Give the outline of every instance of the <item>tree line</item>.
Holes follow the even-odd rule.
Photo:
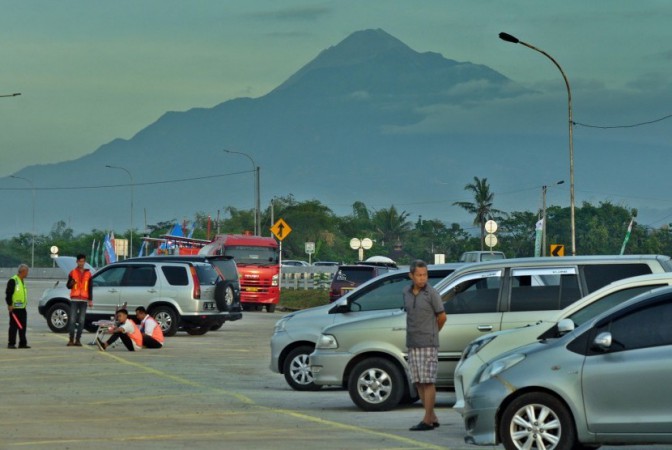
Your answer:
[[[262,235],[270,236],[272,221],[282,217],[294,230],[283,241],[283,259],[309,259],[305,252],[305,242],[315,242],[315,250],[311,260],[354,262],[357,258],[357,251],[350,249],[349,242],[351,238],[371,238],[374,242],[373,249],[366,251],[365,257],[375,255],[387,256],[402,264],[407,264],[417,257],[433,263],[435,254],[444,254],[446,262],[456,261],[463,251],[483,249],[484,224],[487,219],[495,219],[499,226],[497,232],[498,244],[493,250],[503,251],[509,257],[534,256],[535,226],[539,218],[539,211],[522,211],[504,212],[494,208],[494,196],[485,178],[476,178],[464,188],[473,195],[474,201],[455,203],[474,216],[474,228],[465,228],[457,223],[446,223],[440,220],[419,218],[413,222],[408,212],[398,210],[393,204],[388,208],[375,210],[358,201],[352,205],[352,212],[340,217],[318,200],[297,201],[291,194],[273,199],[273,207],[261,212]],[[607,202],[595,204],[585,202],[575,208],[577,255],[619,254],[628,225],[636,211]],[[108,230],[95,229],[90,232],[77,234],[63,221],[58,221],[47,235],[35,235],[35,266],[40,267],[51,267],[50,246],[58,246],[60,255],[90,254],[93,240],[102,241]],[[194,228],[192,237],[202,239],[218,234],[251,232],[254,228],[254,211],[227,207],[221,220],[214,219],[202,212],[196,212],[194,222],[184,228]],[[672,234],[668,225],[657,229],[635,225],[625,250],[625,254],[672,254]],[[33,235],[23,233],[15,237],[0,240],[0,267],[11,267],[30,260]],[[570,207],[549,206],[547,210],[547,244],[564,244],[568,250],[570,241]],[[159,237],[172,229],[176,221],[168,220],[148,226],[149,237]],[[143,235],[135,231],[133,239],[135,246],[132,253],[137,254]],[[129,238],[129,230],[113,230],[117,238]]]

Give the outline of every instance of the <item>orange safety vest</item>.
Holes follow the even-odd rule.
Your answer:
[[[89,285],[91,278],[91,272],[87,269],[80,271],[77,267],[71,271],[69,275],[75,282],[74,286],[71,288],[70,295],[71,299],[90,300],[89,295]]]
[[[136,345],[141,348],[143,343],[142,342],[142,334],[138,327],[132,320],[128,319],[127,319],[133,327],[133,331],[129,334],[127,332],[127,334]]]
[[[143,321],[143,328],[146,321],[151,320],[155,322],[155,326],[152,332],[151,337],[157,341],[163,344],[164,342],[164,335],[160,326],[153,317],[147,315]]]

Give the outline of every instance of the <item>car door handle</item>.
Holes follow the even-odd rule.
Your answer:
[[[491,325],[481,325],[477,326],[478,331],[482,331],[483,332],[488,331],[488,332],[493,330],[493,326]]]
[[[392,328],[392,331],[406,331],[406,328],[394,327],[396,328]]]
[[[153,289],[148,289],[148,291],[146,292],[153,293],[159,292],[157,290],[152,288]]]
[[[113,293],[117,293],[118,291],[117,289],[111,288],[113,289],[109,289],[108,292]]]

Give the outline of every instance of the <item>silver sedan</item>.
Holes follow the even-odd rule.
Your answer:
[[[527,345],[503,354],[482,367],[466,396],[463,416],[466,430],[465,442],[481,445],[504,444],[506,449],[534,449],[557,450],[591,448],[605,444],[667,444],[672,443],[672,314],[672,288],[666,287],[643,294],[600,315],[560,338]]]

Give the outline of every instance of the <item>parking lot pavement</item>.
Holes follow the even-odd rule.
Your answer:
[[[167,449],[172,448],[288,449],[305,448],[334,449],[478,449],[464,444],[461,417],[451,410],[453,394],[442,392],[438,395],[438,412],[442,427],[430,432],[411,432],[407,429],[421,419],[422,411],[419,404],[383,413],[365,413],[356,408],[345,391],[294,392],[281,377],[268,369],[270,354],[269,341],[275,321],[283,314],[246,313],[243,319],[202,336],[189,336],[184,333],[168,338],[164,349],[130,353],[121,346],[103,353],[94,346],[66,347],[67,335],[52,333],[37,312],[37,303],[42,290],[54,283],[27,279],[30,292],[28,338],[31,350],[8,350],[5,345],[0,346],[0,400],[2,415],[0,422],[0,448],[37,448],[62,449],[117,448]],[[0,312],[0,336],[7,336],[7,314]],[[83,342],[91,341],[93,334],[84,333]]]

